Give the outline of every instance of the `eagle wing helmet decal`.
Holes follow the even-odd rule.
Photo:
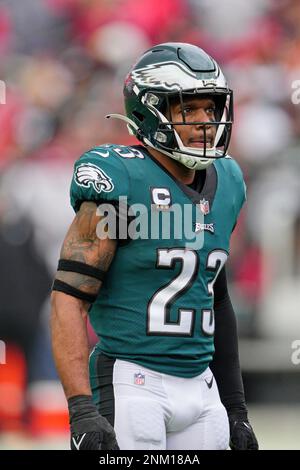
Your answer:
[[[87,188],[91,186],[94,188],[97,193],[106,192],[110,192],[114,189],[114,185],[110,177],[101,169],[97,166],[90,163],[83,163],[77,167],[74,177],[76,184]]]
[[[193,73],[182,65],[174,62],[164,62],[162,63],[152,64],[140,69],[134,70],[132,72],[132,77],[137,86],[146,86],[163,88],[169,90],[174,90],[195,88],[199,84],[203,85],[201,80],[197,80],[196,74]]]

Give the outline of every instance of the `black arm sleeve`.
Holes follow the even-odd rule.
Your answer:
[[[228,413],[238,411],[247,412],[242,379],[239,361],[238,348],[238,340],[236,319],[228,291],[225,267],[221,270],[214,287],[215,334],[215,352],[213,360],[210,365],[210,367],[215,377],[219,390],[221,400],[225,407]]]

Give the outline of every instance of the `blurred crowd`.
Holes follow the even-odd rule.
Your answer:
[[[247,337],[292,336],[299,326],[300,246],[300,2],[294,0],[141,0],[0,0],[0,78],[1,82],[0,111],[0,337],[7,345],[5,367],[0,364],[0,430],[28,430],[32,433],[66,428],[65,402],[52,362],[48,334],[49,292],[64,234],[73,216],[68,199],[68,194],[73,162],[87,149],[103,143],[135,143],[122,122],[106,120],[104,116],[110,112],[123,113],[122,83],[127,71],[141,53],[156,43],[171,41],[193,43],[203,48],[219,62],[234,92],[235,106],[235,123],[230,152],[243,168],[248,189],[248,202],[233,236],[230,270],[231,293],[239,321],[240,334]]]

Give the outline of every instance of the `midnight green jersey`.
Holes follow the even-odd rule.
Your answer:
[[[82,201],[95,201],[99,204],[124,201],[131,210],[136,220],[125,220],[131,234],[131,241],[120,244],[97,298],[90,311],[90,320],[100,340],[96,347],[108,356],[130,361],[163,373],[184,377],[193,377],[204,371],[211,360],[214,350],[213,340],[214,326],[213,297],[213,286],[217,276],[228,258],[230,237],[245,199],[245,186],[241,171],[235,161],[229,157],[216,160],[206,169],[206,177],[201,193],[179,182],[150,155],[143,146],[130,147],[111,145],[106,145],[89,150],[76,162],[71,188],[71,203],[76,212]]]

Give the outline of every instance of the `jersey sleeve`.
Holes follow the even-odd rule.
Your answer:
[[[121,160],[112,150],[109,146],[101,146],[90,150],[82,155],[74,164],[74,170],[71,184],[70,193],[71,204],[76,213],[79,209],[82,201],[92,201],[100,204],[101,202],[118,201],[120,197],[130,197],[130,188],[129,177],[125,165],[119,160]]]

